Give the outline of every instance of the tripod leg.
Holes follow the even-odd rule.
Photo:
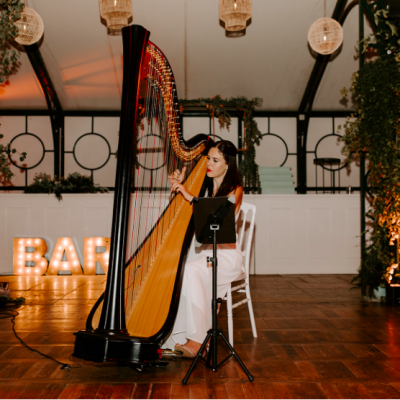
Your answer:
[[[217,371],[217,339],[218,337],[216,331],[214,334],[214,331],[211,337],[211,342],[213,343],[212,350],[212,371]]]
[[[212,340],[210,340],[210,344],[208,349],[207,360],[206,364],[207,368],[211,368],[211,357],[213,349],[213,344]]]
[[[211,336],[211,332],[210,331],[207,335],[205,340],[204,340],[202,345],[196,356],[193,361],[187,373],[182,381],[182,384],[186,385],[189,378],[199,359],[201,358],[202,354],[203,351],[208,341]]]
[[[255,379],[254,378],[247,369],[246,367],[239,357],[234,349],[229,342],[225,337],[222,332],[220,332],[220,336],[223,340],[231,352],[247,376],[250,382],[251,382]]]

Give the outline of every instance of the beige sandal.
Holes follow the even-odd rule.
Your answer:
[[[182,357],[187,358],[195,358],[197,353],[197,351],[194,355],[189,349],[190,348],[185,347],[185,345],[176,344],[174,350],[182,353]]]
[[[198,352],[199,351],[195,351],[194,355],[191,350],[184,345],[176,344],[174,350],[182,353],[182,357],[187,358],[195,358]],[[208,347],[204,349],[203,352],[202,356],[204,357],[207,355]]]

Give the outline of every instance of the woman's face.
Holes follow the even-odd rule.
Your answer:
[[[223,177],[226,173],[228,169],[228,166],[221,152],[216,147],[210,148],[207,158],[207,176],[211,178],[216,178]]]

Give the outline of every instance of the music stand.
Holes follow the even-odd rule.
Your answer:
[[[247,376],[251,383],[254,379],[250,373],[220,329],[217,328],[217,303],[222,303],[222,299],[217,299],[217,244],[236,243],[234,204],[229,201],[227,197],[219,197],[217,198],[200,198],[194,201],[194,216],[196,239],[203,244],[213,244],[213,257],[207,257],[207,262],[211,262],[213,270],[212,289],[212,328],[208,330],[207,335],[202,345],[182,382],[186,384],[195,366],[200,359],[205,361],[206,367],[211,369],[215,372],[222,365],[233,355]],[[218,365],[217,360],[217,339],[219,336],[230,350],[230,354],[222,361]],[[202,353],[211,337],[209,352],[206,360],[202,357]]]

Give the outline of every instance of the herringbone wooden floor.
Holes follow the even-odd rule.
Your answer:
[[[21,346],[12,333],[10,319],[0,319],[0,398],[400,398],[400,310],[376,303],[362,303],[359,290],[350,290],[351,275],[289,275],[283,276],[252,276],[251,287],[259,338],[253,338],[246,305],[234,310],[235,348],[256,380],[250,384],[233,359],[214,374],[200,365],[195,371],[186,387],[180,383],[190,364],[188,360],[173,362],[164,369],[152,369],[139,373],[127,367],[114,364],[81,363],[81,367],[62,371],[59,365]],[[68,361],[73,350],[74,340],[73,332],[84,328],[87,314],[104,288],[105,278],[100,276],[92,277],[61,276],[57,277],[1,277],[1,281],[11,281],[12,297],[26,297],[26,304],[19,311],[20,315],[16,319],[16,330],[29,345],[75,367],[78,360]],[[226,330],[226,309],[222,308],[219,318],[219,325]]]

